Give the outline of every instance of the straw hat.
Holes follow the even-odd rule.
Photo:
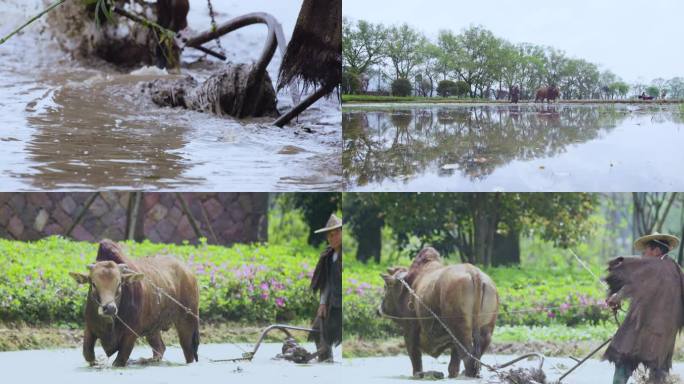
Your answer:
[[[647,243],[651,241],[655,241],[663,244],[668,246],[669,250],[674,249],[679,246],[680,240],[678,237],[672,235],[666,234],[662,234],[657,232],[651,233],[653,234],[643,236],[639,238],[635,241],[634,246],[637,251],[643,251],[645,248]]]
[[[321,233],[331,231],[342,227],[342,222],[335,214],[331,214],[331,215],[327,222],[325,227],[315,230],[314,233]]]

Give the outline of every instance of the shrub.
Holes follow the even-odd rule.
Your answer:
[[[361,91],[362,85],[361,81],[360,76],[352,72],[344,70],[342,74],[342,82],[341,86],[342,90],[342,93],[347,94],[357,94]]]
[[[453,96],[457,94],[456,83],[450,80],[443,80],[438,83],[437,90],[437,94],[442,97],[448,97]]]
[[[404,78],[400,78],[393,81],[391,85],[392,91],[392,96],[398,96],[403,97],[411,95],[412,86],[409,80]]]

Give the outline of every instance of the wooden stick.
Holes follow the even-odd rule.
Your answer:
[[[613,340],[613,337],[612,337],[608,339],[598,347],[591,352],[580,361],[574,366],[565,373],[558,379],[557,383],[561,383],[562,380],[577,368],[583,364],[587,360],[595,354],[606,345],[611,341]]]

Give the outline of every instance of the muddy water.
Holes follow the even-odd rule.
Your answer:
[[[157,107],[139,90],[142,84],[155,78],[175,76],[152,69],[121,70],[96,61],[86,63],[74,60],[57,46],[48,27],[39,22],[0,47],[0,190],[81,189],[108,188],[118,189],[249,190],[327,190],[340,187],[342,182],[340,158],[341,138],[340,109],[336,98],[319,102],[301,116],[296,124],[282,129],[271,126],[271,119],[239,120],[179,109]],[[276,2],[262,0],[258,1],[214,1],[218,23],[247,12],[265,11],[276,15],[289,38],[295,23],[301,1]],[[251,26],[220,40],[230,60],[236,62],[251,62],[260,54],[266,33],[263,26]],[[43,7],[41,1],[0,0],[0,36]],[[189,74],[201,80],[219,68],[221,64],[211,60],[196,61],[202,56],[187,49],[183,54],[183,74]],[[209,28],[206,1],[191,1],[190,27],[198,31]],[[287,110],[293,103],[289,91],[279,93],[279,110]],[[272,78],[276,79],[281,56],[277,53],[268,70]]]
[[[344,361],[345,379],[351,382],[365,382],[382,384],[386,383],[415,382],[411,375],[411,365],[408,356],[395,356],[391,357],[347,359]],[[577,384],[611,383],[614,366],[608,362],[591,359],[584,364],[564,379],[563,383]],[[569,358],[546,358],[543,369],[547,377],[547,383],[555,383],[559,377],[571,367],[575,365],[575,361]],[[447,375],[449,358],[445,355],[437,359],[423,356],[423,370],[428,371],[439,371]],[[499,383],[494,374],[483,368],[481,372],[482,378],[478,379],[471,379],[461,376],[456,380],[460,383],[480,384]],[[516,356],[494,355],[485,355],[483,361],[491,365],[500,364],[511,360]],[[671,373],[680,377],[684,377],[684,364],[674,362]],[[520,367],[529,368],[538,366],[538,359],[517,363],[514,368]]]
[[[684,189],[684,179],[672,174],[672,167],[684,163],[684,114],[677,105],[654,106],[648,105],[577,105],[573,104],[537,105],[406,105],[350,107],[343,110],[344,140],[343,167],[346,186],[349,190],[465,191],[637,191],[656,188],[666,192]]]
[[[279,352],[282,344],[263,344],[252,362],[226,362],[214,363],[209,360],[241,357],[242,351],[233,345],[225,344],[200,345],[198,362],[186,366],[181,350],[176,347],[167,347],[163,362],[152,365],[144,365],[132,364],[125,368],[111,368],[112,357],[107,364],[97,367],[89,367],[82,357],[80,349],[41,350],[0,353],[0,367],[4,377],[16,382],[37,383],[54,382],[57,377],[60,383],[86,384],[155,383],[291,383],[337,383],[348,382],[336,372],[342,363],[329,363],[301,365],[279,360],[271,360]],[[137,347],[133,350],[132,359],[149,358],[152,353],[149,348]],[[315,350],[314,345],[303,345],[308,350]],[[241,345],[243,349],[250,350],[251,346]],[[102,354],[102,350],[97,347],[96,355]]]

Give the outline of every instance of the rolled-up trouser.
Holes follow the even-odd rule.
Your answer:
[[[332,347],[340,344],[342,340],[342,307],[328,307],[328,312],[326,318],[316,317],[312,325],[312,329],[316,330],[308,340],[315,341],[317,350],[319,352],[318,361],[325,361],[332,358]]]

